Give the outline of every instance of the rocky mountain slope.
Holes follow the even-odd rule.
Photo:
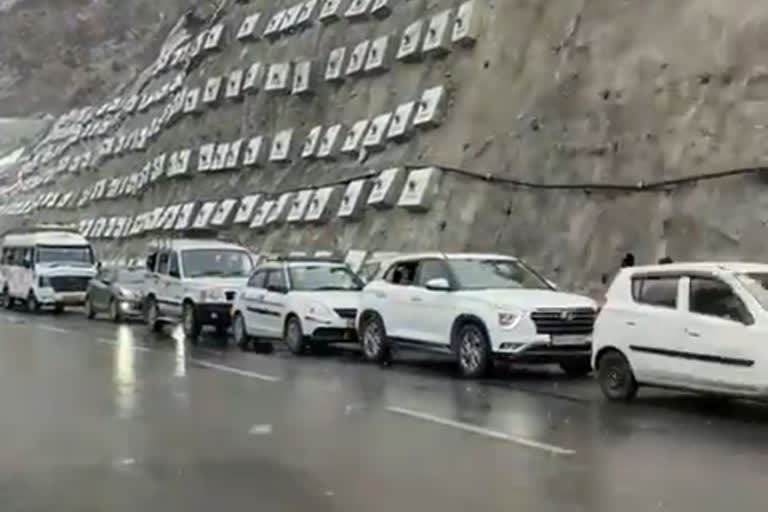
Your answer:
[[[412,169],[435,167],[421,210],[397,205],[383,209],[365,205],[359,219],[338,218],[338,205],[318,222],[304,218],[288,223],[287,212],[267,227],[234,226],[228,232],[250,246],[267,251],[330,249],[409,250],[428,249],[501,251],[521,255],[563,284],[580,289],[598,288],[615,270],[623,252],[633,251],[643,263],[667,254],[677,258],[764,258],[767,245],[762,235],[768,218],[768,183],[762,177],[768,125],[768,71],[762,54],[768,43],[768,8],[756,0],[605,1],[475,0],[466,23],[470,35],[451,40],[462,0],[414,0],[390,3],[390,12],[347,18],[343,13],[355,2],[370,7],[379,1],[342,0],[339,20],[319,20],[322,1],[313,6],[309,24],[262,37],[272,15],[299,1],[224,1],[217,17],[201,27],[187,27],[191,37],[222,22],[224,30],[219,48],[203,52],[192,64],[136,81],[137,71],[114,69],[113,62],[141,62],[175,22],[170,14],[152,13],[148,1],[141,16],[125,6],[119,12],[127,19],[153,20],[120,34],[101,28],[104,40],[116,37],[111,59],[87,50],[62,63],[69,73],[81,70],[97,83],[118,82],[126,96],[155,92],[181,75],[185,94],[211,79],[252,65],[312,61],[311,94],[267,90],[268,72],[258,88],[234,102],[221,96],[195,114],[182,114],[165,123],[144,149],[108,157],[88,170],[58,174],[54,183],[31,192],[31,197],[54,190],[81,193],[100,179],[131,175],[159,156],[191,148],[191,170],[182,176],[161,178],[133,197],[88,199],[79,207],[40,210],[37,219],[92,219],[104,216],[135,216],[161,206],[262,194],[261,199],[336,184],[346,193],[349,182],[391,167],[404,167],[396,197],[409,186],[405,176]],[[402,139],[389,139],[348,155],[334,148],[333,159],[302,158],[303,144],[315,126],[343,125],[342,139],[358,120],[374,118],[441,86],[443,94],[432,116]],[[264,136],[265,150],[274,145],[274,136],[287,128],[295,131],[288,158],[217,172],[197,172],[200,146]],[[385,69],[349,74],[344,81],[325,80],[334,49],[345,47],[344,72],[357,45],[389,35]],[[127,135],[150,125],[173,99],[173,93],[154,106],[125,115],[104,136]],[[18,26],[12,36],[1,27],[4,66],[40,59],[48,50],[26,42],[10,51],[7,43],[25,40]],[[56,87],[51,77],[33,67],[13,84],[40,82],[30,109],[53,108]],[[395,57],[409,26],[419,19],[432,26],[419,34],[440,39],[427,50],[420,44],[412,59]],[[55,108],[100,105],[115,97],[66,86]],[[100,241],[107,253],[124,256],[139,255],[146,235]],[[61,156],[97,152],[104,137],[72,143]],[[80,21],[76,13],[89,12],[81,1],[80,10],[66,11],[68,26],[97,28],[95,13]],[[247,15],[261,12],[252,40],[235,37]],[[13,85],[0,100],[0,111],[13,111],[14,97],[26,89]],[[449,9],[446,33],[433,22]],[[90,2],[105,17],[107,2]],[[54,167],[60,156],[40,168]],[[737,170],[726,177],[711,174]],[[27,0],[30,7],[44,2]]]

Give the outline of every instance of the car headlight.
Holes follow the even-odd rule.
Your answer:
[[[330,308],[323,304],[319,302],[314,302],[307,305],[306,316],[311,318],[326,319],[332,318],[333,314]]]
[[[119,297],[125,299],[134,299],[135,297],[135,293],[130,290],[122,287],[118,287],[117,290]]]
[[[40,288],[44,288],[51,287],[51,282],[49,277],[45,276],[39,276],[38,281],[38,285]]]
[[[506,328],[511,328],[515,326],[519,321],[522,315],[518,312],[502,311],[498,313],[498,322],[501,327]]]

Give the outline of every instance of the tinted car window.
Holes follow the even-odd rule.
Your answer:
[[[266,270],[259,270],[253,274],[253,275],[249,280],[247,284],[248,287],[257,288],[264,288],[265,279],[267,272]]]
[[[449,277],[445,263],[441,260],[435,259],[421,261],[418,268],[417,285],[424,287],[429,280],[440,278],[449,279]]]
[[[285,280],[284,271],[281,269],[273,269],[268,271],[265,287],[285,288],[286,284]]]
[[[689,307],[691,312],[727,319],[747,324],[751,324],[753,320],[751,315],[741,299],[735,293],[727,283],[715,278],[691,277],[690,284]]]
[[[389,268],[384,278],[387,281],[393,284],[407,286],[413,284],[416,277],[416,272],[418,265],[418,261],[407,261],[396,263]]]
[[[169,254],[165,252],[160,254],[159,254],[157,266],[157,273],[166,274],[168,270],[169,258]]]
[[[677,299],[679,276],[664,277],[655,276],[653,277],[637,277],[632,279],[632,292],[633,298],[636,302],[660,307],[677,308]]]

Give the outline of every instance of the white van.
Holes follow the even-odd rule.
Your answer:
[[[17,229],[6,233],[2,239],[0,263],[0,288],[2,292],[2,301],[5,308],[10,309],[18,301],[25,303],[29,311],[35,312],[44,307],[51,307],[59,314],[65,307],[84,304],[88,283],[96,273],[94,253],[90,244],[75,228],[42,225],[34,227]]]

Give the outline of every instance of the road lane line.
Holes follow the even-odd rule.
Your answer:
[[[225,372],[249,378],[251,378],[269,382],[279,382],[280,378],[273,376],[261,374],[237,368],[219,364],[195,358],[191,358],[190,361],[201,367]]]
[[[421,412],[399,407],[390,406],[386,408],[387,411],[409,417],[426,421],[480,435],[544,451],[558,455],[574,455],[576,452],[570,449],[536,441],[534,440],[480,427]]]
[[[70,334],[74,333],[74,331],[67,329],[57,327],[45,324],[31,324],[40,329],[52,332],[63,334]]]

